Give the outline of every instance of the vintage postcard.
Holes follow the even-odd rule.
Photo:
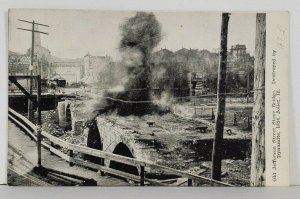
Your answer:
[[[54,10],[46,9],[10,9],[9,14],[8,69],[8,95],[9,101],[8,120],[8,185],[19,186],[225,186],[289,186],[288,98],[289,12],[257,12],[149,11]]]

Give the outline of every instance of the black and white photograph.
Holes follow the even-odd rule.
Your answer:
[[[267,32],[276,30],[267,28],[267,12],[214,12],[192,11],[118,11],[43,9],[10,9],[8,15],[8,148],[7,184],[13,186],[156,186],[233,187],[266,186],[266,114],[266,62],[272,61],[273,79],[269,81],[275,84],[279,75],[276,71],[278,50],[270,51],[274,59],[266,59]],[[283,143],[280,148],[280,136],[284,136],[280,130],[280,109],[280,97],[284,95],[284,90],[275,89],[272,93],[270,105],[274,108],[272,121],[274,150],[271,168],[277,168],[276,160],[284,156]],[[277,28],[282,37],[277,43],[277,48],[283,48],[286,31],[282,26]],[[280,174],[272,172],[272,181],[279,180]]]

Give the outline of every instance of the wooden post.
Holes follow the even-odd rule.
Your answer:
[[[140,181],[140,185],[143,186],[145,186],[144,182],[145,178],[145,170],[144,166],[139,167],[141,168],[140,177],[141,177]]]
[[[235,112],[234,114],[234,119],[233,126],[237,126],[237,116]]]
[[[193,184],[193,183],[192,179],[188,179],[188,186],[192,186]]]
[[[250,75],[248,71],[247,76],[247,103],[249,103],[249,98],[250,92],[249,89],[250,91],[249,78],[250,80],[249,75]]]
[[[41,134],[41,77],[39,74],[37,77],[37,142],[38,158],[38,166],[41,166]]]
[[[105,160],[106,159],[102,158],[100,160],[100,165],[104,167],[105,165]],[[102,170],[100,170],[100,174],[101,176],[105,176],[105,172]],[[102,147],[102,146],[101,145],[101,147]]]
[[[252,115],[252,144],[251,167],[251,174],[250,181],[251,186],[265,186],[265,95],[264,91],[265,83],[265,61],[266,39],[266,13],[258,13],[256,16],[256,32],[255,53],[254,76],[254,105]]]
[[[69,154],[70,158],[69,165],[70,167],[74,166],[74,165],[73,161],[72,163],[74,155],[73,150],[69,150]]]
[[[48,36],[48,33],[40,31],[36,31],[35,29],[35,25],[40,25],[45,27],[49,27],[49,26],[44,24],[38,23],[37,23],[34,21],[30,21],[19,19],[18,19],[19,21],[32,24],[32,29],[17,28],[17,29],[31,32],[32,34],[31,51],[31,63],[30,72],[30,76],[33,76],[33,68],[31,68],[34,64],[34,44],[35,32],[43,34],[47,34]],[[34,116],[33,109],[33,104],[29,99],[28,101],[28,119],[31,121],[33,121]],[[29,90],[30,95],[32,95],[33,83],[34,83],[32,79],[30,79]],[[36,72],[37,74],[37,71]]]
[[[197,112],[196,101],[196,97],[194,100],[194,113],[195,119],[197,116]]]
[[[54,146],[54,144],[51,140],[50,147],[51,145],[50,151],[50,155],[51,155],[55,154],[51,151],[51,148],[55,147]]]
[[[223,13],[222,16],[221,37],[220,54],[220,60],[218,72],[217,98],[217,106],[216,123],[213,147],[212,158],[212,178],[215,180],[221,180],[221,171],[222,149],[223,140],[224,120],[225,109],[226,95],[226,79],[227,57],[227,39],[228,31],[229,13]]]
[[[32,35],[31,52],[31,64],[32,68],[34,64],[34,43],[35,31],[34,29],[35,23],[36,22],[32,21]],[[34,114],[33,113],[33,105],[30,99],[28,99],[28,117],[29,121],[33,121]],[[29,85],[29,91],[30,95],[32,95],[33,85],[33,80],[34,79],[30,78]],[[29,71],[30,69],[30,76],[34,75],[33,74],[33,70],[30,66]]]

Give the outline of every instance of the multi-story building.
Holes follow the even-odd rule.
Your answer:
[[[50,64],[50,79],[53,79],[53,77],[58,75],[66,81],[66,85],[70,85],[73,83],[77,83],[82,79],[83,75],[83,59],[52,59],[51,63]]]
[[[104,75],[106,70],[108,70],[107,67],[108,66],[112,64],[112,58],[108,56],[93,56],[89,53],[88,53],[84,56],[83,60],[84,66],[84,73],[82,81],[87,84],[92,84],[98,82],[100,79],[100,70]]]
[[[238,44],[233,46],[232,46],[228,54],[228,66],[229,70],[234,71],[249,71],[249,69],[253,68],[254,64],[254,57],[250,55],[247,51],[246,45],[242,45]]]

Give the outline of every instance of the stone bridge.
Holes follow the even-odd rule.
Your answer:
[[[189,170],[192,167],[199,166],[199,160],[206,161],[211,161],[213,135],[212,126],[201,122],[177,116],[173,113],[162,115],[147,115],[142,117],[128,116],[123,117],[111,114],[109,115],[100,115],[89,121],[83,116],[88,115],[88,111],[84,114],[78,114],[78,105],[84,102],[67,100],[58,104],[59,125],[66,130],[71,130],[76,135],[83,134],[84,140],[83,144],[89,147],[107,152],[137,159],[139,160],[172,167],[179,169]],[[251,144],[251,135],[243,132],[235,131],[231,134],[224,134],[224,146],[227,150],[223,152],[223,157],[230,159],[245,159],[250,154]],[[89,157],[91,161],[113,168],[135,174],[139,172],[139,168],[137,168],[112,161],[99,159],[94,157]],[[207,132],[201,132],[197,130],[204,125],[208,128]]]
[[[85,142],[86,146],[103,151],[128,157],[135,158],[141,160],[155,163],[159,154],[158,155],[157,151],[154,146],[149,146],[149,143],[155,143],[155,139],[151,135],[147,134],[142,134],[134,130],[123,126],[117,125],[112,121],[105,117],[101,116],[96,117],[93,121],[90,121],[88,125],[81,117],[75,114],[76,102],[67,100],[62,102],[59,102],[57,107],[59,119],[59,125],[65,130],[71,130],[75,135],[84,134]],[[139,168],[135,168],[132,166],[126,165],[112,161],[106,160],[103,161],[94,157],[92,161],[102,164],[107,167],[116,168],[135,174],[139,172]]]

